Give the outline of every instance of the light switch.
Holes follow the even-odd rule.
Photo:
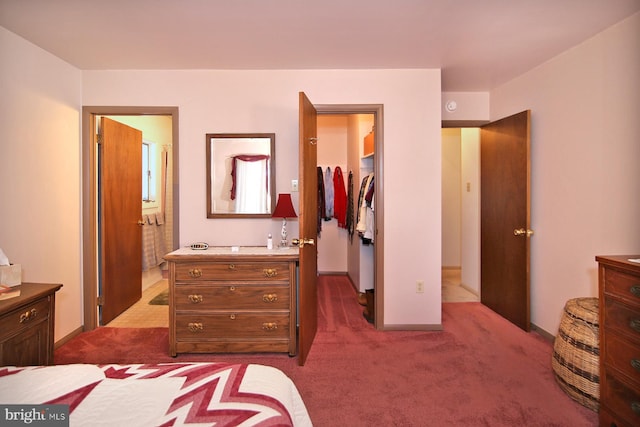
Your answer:
[[[291,191],[293,192],[297,192],[299,191],[298,186],[298,181],[297,179],[293,179],[291,182]]]
[[[468,182],[466,184],[466,191],[469,192],[471,191],[471,184],[472,183]]]

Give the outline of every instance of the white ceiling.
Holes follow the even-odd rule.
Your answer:
[[[122,69],[370,69],[393,68],[442,68],[443,91],[486,91],[510,80],[640,10],[640,0],[319,0],[136,0],[0,0],[0,25],[83,70]]]

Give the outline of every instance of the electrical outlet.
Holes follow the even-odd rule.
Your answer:
[[[291,191],[293,192],[297,192],[299,191],[298,186],[298,181],[297,179],[293,179],[291,182]]]
[[[416,284],[416,293],[424,293],[424,281],[417,281]]]

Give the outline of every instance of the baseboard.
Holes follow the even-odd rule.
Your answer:
[[[539,334],[540,335],[546,340],[550,342],[554,342],[555,338],[556,337],[552,334],[551,334],[545,330],[536,325],[532,323],[531,324],[531,330]]]
[[[54,343],[54,349],[56,349],[65,344],[72,339],[77,336],[84,331],[84,327],[82,325],[64,337]]]
[[[382,329],[384,331],[442,331],[443,329],[442,324],[427,324],[423,325],[419,324],[396,324],[392,325],[384,325]]]
[[[464,289],[468,291],[478,297],[479,297],[478,291],[469,287],[463,283],[461,283],[460,286]]]

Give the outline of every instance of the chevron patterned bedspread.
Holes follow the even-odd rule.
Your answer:
[[[307,410],[295,385],[283,372],[275,368],[256,364],[203,363],[166,363],[159,364],[97,365],[81,364],[38,367],[0,367],[0,404],[69,404],[70,426],[213,426],[217,427],[246,426],[312,426]]]

